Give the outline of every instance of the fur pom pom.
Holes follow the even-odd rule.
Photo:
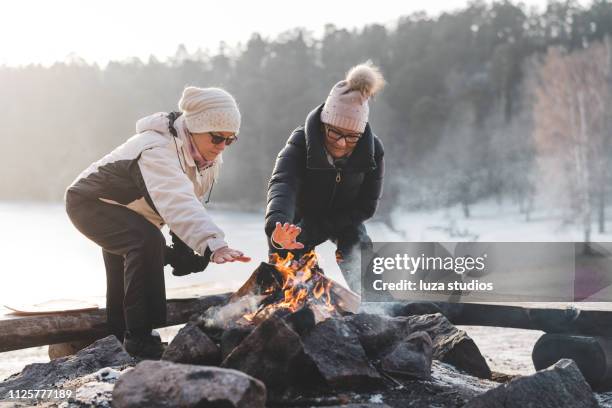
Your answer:
[[[347,74],[346,79],[351,90],[356,90],[361,92],[366,97],[373,96],[383,88],[385,84],[384,78],[379,68],[372,63],[372,61],[368,61],[351,68]]]

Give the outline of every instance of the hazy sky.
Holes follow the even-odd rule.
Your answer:
[[[295,27],[305,27],[320,36],[325,23],[332,23],[339,27],[360,27],[368,23],[392,23],[400,16],[423,10],[432,15],[464,7],[468,2],[464,0],[419,0],[413,1],[391,0],[358,1],[334,0],[303,0],[299,1],[263,0],[242,1],[232,0],[203,1],[185,0],[132,0],[54,0],[50,1],[15,0],[3,2],[0,14],[0,64],[17,65],[38,62],[46,64],[65,59],[69,54],[74,53],[86,59],[104,64],[108,61],[134,56],[145,58],[152,54],[162,59],[174,53],[178,44],[183,43],[191,53],[199,47],[215,52],[221,40],[231,45],[246,41],[253,31],[272,38],[282,32]],[[547,0],[528,0],[523,3],[542,8]]]

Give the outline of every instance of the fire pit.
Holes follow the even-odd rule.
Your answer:
[[[275,256],[270,263],[262,262],[238,291],[233,294],[227,304],[209,309],[182,329],[167,349],[167,360],[184,363],[212,364],[241,371],[264,382],[270,395],[284,399],[297,395],[336,395],[340,391],[391,390],[398,385],[397,378],[430,380],[433,357],[451,363],[472,374],[484,377],[490,376],[490,370],[473,341],[463,332],[457,329],[441,314],[404,317],[393,317],[377,314],[359,313],[360,296],[327,277],[317,263],[316,255],[312,252],[296,260],[291,254],[284,258]]]

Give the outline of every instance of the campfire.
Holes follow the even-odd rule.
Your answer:
[[[361,302],[360,296],[326,276],[319,265],[316,253],[312,250],[297,260],[291,252],[284,258],[275,253],[271,257],[271,262],[262,262],[249,278],[230,298],[227,304],[209,309],[202,319],[202,326],[223,330],[234,327],[252,328],[273,316],[292,319],[299,325],[311,326],[331,318],[339,318],[348,314],[357,313]]]
[[[262,264],[255,273],[236,294],[235,299],[248,293],[262,295],[263,299],[256,310],[243,316],[237,323],[242,324],[257,324],[276,313],[283,314],[295,313],[305,308],[311,309],[317,322],[332,317],[340,316],[343,309],[338,300],[337,290],[332,293],[334,282],[324,276],[323,271],[319,268],[315,252],[311,251],[297,261],[291,252],[284,258],[276,254],[273,255],[271,264]]]

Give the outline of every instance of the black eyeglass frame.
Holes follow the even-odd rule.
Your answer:
[[[340,139],[344,138],[346,143],[352,145],[357,144],[362,137],[363,137],[363,133],[344,134],[336,128],[330,125],[326,124],[324,126],[326,136],[335,141],[339,141]],[[337,136],[333,136],[333,134]]]

